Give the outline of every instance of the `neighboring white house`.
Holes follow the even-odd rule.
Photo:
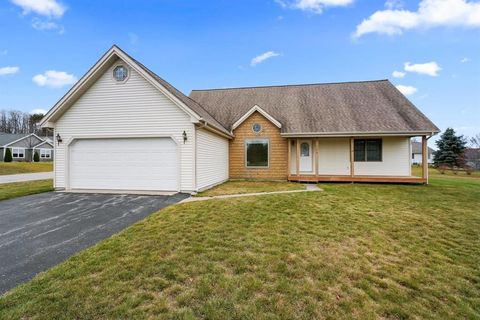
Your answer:
[[[54,128],[55,144],[54,187],[59,190],[165,191],[194,192],[203,190],[225,181],[232,177],[280,178],[295,181],[366,181],[427,183],[427,177],[411,177],[409,138],[416,136],[426,137],[437,133],[438,129],[387,80],[343,84],[294,86],[265,91],[260,87],[248,94],[243,90],[217,91],[198,91],[188,97],[114,45],[100,59],[43,118],[42,127]],[[296,173],[289,169],[293,153],[299,159]],[[260,123],[248,124],[256,118]],[[261,101],[257,107],[253,101]],[[325,131],[336,126],[335,130]]]
[[[413,141],[411,142],[412,158],[412,164],[419,165],[423,164],[422,163],[422,142]],[[427,160],[428,164],[433,164],[433,153],[436,151],[429,147],[428,146],[428,151]]]

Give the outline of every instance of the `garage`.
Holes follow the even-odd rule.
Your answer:
[[[69,183],[70,189],[126,190],[155,191],[178,191],[179,187],[178,181],[179,175],[177,145],[171,138],[112,138],[110,139],[76,139],[69,145]]]

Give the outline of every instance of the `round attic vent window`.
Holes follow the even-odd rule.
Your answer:
[[[113,73],[114,79],[119,82],[122,82],[126,80],[128,76],[128,70],[125,66],[121,65],[114,68]]]
[[[254,123],[252,126],[252,131],[255,133],[260,133],[262,129],[262,128],[261,124],[257,123]]]

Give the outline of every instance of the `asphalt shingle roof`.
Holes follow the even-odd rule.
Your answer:
[[[412,153],[417,154],[421,154],[422,152],[422,142],[412,141]],[[434,155],[432,154],[436,151],[428,146],[428,151],[429,155]]]
[[[29,134],[16,134],[4,133],[0,133],[0,146],[3,146],[28,135]]]
[[[357,133],[380,132],[384,133],[393,132],[439,132],[438,128],[387,80],[322,84],[295,85],[202,90],[193,90],[189,96],[200,105],[226,129],[231,130],[233,124],[255,105],[259,106],[282,124],[282,133]]]

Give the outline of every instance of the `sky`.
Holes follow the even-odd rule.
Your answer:
[[[442,130],[452,126],[458,133],[470,136],[480,133],[480,0],[212,0],[208,1],[194,0],[81,0],[0,0],[0,109],[32,112],[50,109],[68,90],[114,43],[186,94],[196,89],[288,84],[339,82],[388,79]]]

